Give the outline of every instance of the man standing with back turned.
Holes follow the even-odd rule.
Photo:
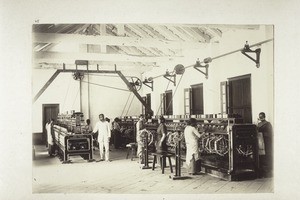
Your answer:
[[[265,151],[265,155],[260,156],[260,164],[261,176],[268,177],[272,177],[273,175],[273,131],[271,123],[266,120],[266,116],[264,112],[260,112],[259,115],[259,119],[258,117],[259,122],[257,125],[257,130],[262,133],[264,142]]]

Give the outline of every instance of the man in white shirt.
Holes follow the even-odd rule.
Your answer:
[[[53,119],[49,119],[49,121],[47,122],[45,126],[47,133],[47,142],[48,152],[50,156],[53,156],[55,154],[53,138],[53,128],[52,130],[53,124],[54,119],[53,121]]]
[[[109,158],[109,141],[111,136],[111,132],[109,123],[106,121],[105,120],[104,114],[100,114],[99,116],[99,120],[96,124],[94,128],[93,133],[96,133],[98,130],[98,138],[100,154],[100,161],[103,161],[104,159],[104,147],[105,149],[105,161],[110,161]]]

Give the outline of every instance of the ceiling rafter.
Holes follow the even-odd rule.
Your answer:
[[[146,55],[146,54],[140,51],[136,48],[135,48],[128,46],[122,46],[121,48],[125,49],[128,56],[129,55],[138,55],[136,56]]]
[[[142,37],[136,33],[132,30],[131,30],[126,24],[124,28],[126,32],[126,36],[127,35],[131,37],[133,37],[131,36],[140,38]]]
[[[196,27],[192,28],[192,30],[193,30],[198,34],[202,36],[205,40],[205,42],[210,42],[210,38],[211,39],[209,35],[205,34],[206,33],[202,30]]]
[[[128,30],[129,29],[136,34],[143,38],[148,38],[150,37],[151,39],[151,35],[150,35],[146,32],[144,31],[136,25],[132,24],[128,24],[130,25],[127,25]],[[150,53],[152,55],[158,55],[156,54],[155,54],[148,49],[141,47],[130,47],[133,48],[144,55],[146,55]],[[149,53],[144,53],[147,52]]]
[[[125,37],[119,36],[94,36],[75,34],[66,34],[44,33],[35,33],[33,38],[33,42],[42,43],[54,43],[67,42],[71,42],[75,44],[85,44],[106,45],[125,46],[148,47],[162,48],[167,49],[167,48],[172,49],[187,48],[191,47],[192,48],[200,48],[202,47],[201,43],[194,42],[174,41],[170,41],[158,39],[150,38]]]
[[[145,33],[142,33],[139,29],[134,27],[134,25],[130,24],[129,24],[125,26],[133,32],[140,37],[145,38]]]
[[[151,50],[157,53],[157,55],[162,55],[167,56],[169,55],[165,53],[156,48],[148,48]]]
[[[134,24],[130,25],[135,29],[137,30],[147,38],[157,38],[156,34],[155,36],[151,31],[146,31],[147,29],[142,25]]]
[[[147,25],[137,24],[139,25],[134,25],[144,32],[151,38],[159,38],[159,35],[155,32],[150,30],[145,26]]]
[[[115,26],[111,24],[106,24],[106,31],[107,35],[116,36],[118,36],[117,30]]]
[[[49,49],[56,45],[57,44],[48,43],[46,43],[44,44],[38,48],[33,49],[36,51],[39,51],[46,50],[46,48]],[[65,25],[67,26],[62,26],[62,28],[56,32],[60,33],[63,33],[66,29],[70,28],[71,25]],[[54,26],[56,25],[52,25],[50,27]]]
[[[158,53],[151,48],[144,48],[142,47],[143,50],[150,53],[151,55],[158,56],[165,56],[165,54]]]
[[[153,38],[158,38],[166,40],[165,39],[167,38],[164,36],[159,32],[154,29],[149,25],[145,25],[147,24],[143,25],[143,27],[146,32],[147,29],[147,32],[151,32],[153,36]],[[165,48],[159,48],[159,49],[154,47],[150,47],[150,49],[152,49],[157,52],[157,51],[162,52],[163,52],[164,55],[174,56],[178,54],[177,53],[169,48],[163,49]],[[178,52],[178,48],[176,51]],[[179,55],[182,56],[182,54]]]
[[[146,30],[149,30],[153,35],[157,36],[157,38],[165,40],[167,40],[167,38],[159,32],[152,27],[153,26],[148,25],[144,25],[144,28],[145,26]]]
[[[97,65],[98,67],[98,69],[102,70],[106,69],[107,70],[114,69],[116,64],[118,69],[132,69],[136,71],[142,70],[140,71],[149,70],[153,68],[153,67],[157,68],[158,67],[155,62],[150,63],[130,62],[120,62],[118,61],[114,62],[96,61],[98,62],[90,61],[89,64],[89,69],[92,70],[97,70]],[[64,65],[62,63],[50,63],[52,64],[46,63],[34,63],[33,66],[36,69],[63,69],[63,65],[66,69],[76,69],[76,65],[73,63],[64,63]]]
[[[216,28],[210,28],[217,36],[221,38],[222,36],[222,31],[220,29]]]
[[[120,53],[121,50],[121,54],[125,54],[128,55],[129,53],[125,50],[121,47],[123,46],[110,46],[116,50],[116,53]]]
[[[141,49],[143,48],[137,47],[133,46],[135,47],[129,47],[137,51],[138,52],[139,52],[143,55],[147,55],[147,53],[146,53]]]
[[[193,41],[196,39],[194,38],[193,38],[188,35],[182,30],[177,27],[174,27],[171,26],[167,27],[170,31],[175,32],[173,33],[177,35],[185,41]]]
[[[197,40],[201,42],[206,42],[206,38],[203,37],[194,31],[192,28],[188,27],[181,27],[186,33],[191,35],[193,36],[195,40]]]
[[[159,57],[155,56],[142,56],[144,55],[137,56],[118,54],[114,54],[92,53],[69,53],[47,52],[35,52],[34,56],[35,58],[35,62],[40,63],[69,63],[74,64],[76,59],[77,60],[87,60],[97,62],[105,61],[106,62],[140,62],[147,63],[162,62],[169,61],[175,59],[174,57],[172,58],[164,56]]]
[[[60,29],[56,32],[58,33],[63,33],[68,32],[68,30],[73,26],[71,25],[66,25],[64,26]]]
[[[158,31],[164,33],[164,36],[165,34],[166,38],[170,38],[170,40],[175,40],[175,41],[179,39],[180,41],[184,41],[184,39],[183,39],[177,35],[176,35],[165,26],[161,26],[163,25],[159,26],[155,26],[155,29],[158,29]]]
[[[202,27],[201,29],[208,35],[212,38],[216,35],[214,31],[210,28],[206,27]]]

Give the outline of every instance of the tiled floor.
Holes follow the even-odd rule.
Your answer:
[[[33,175],[32,179],[33,185],[33,193],[97,193],[106,194],[110,193],[117,194],[179,194],[234,193],[273,193],[273,178],[251,180],[243,181],[226,181],[206,174],[202,175],[187,176],[185,168],[182,168],[182,175],[187,179],[179,180],[173,180],[168,177],[172,175],[169,168],[165,168],[165,174],[162,174],[159,166],[153,171],[150,169],[141,169],[141,167],[137,162],[126,159],[126,150],[112,150],[110,153],[112,162],[88,162],[77,156],[71,157],[73,164],[62,164],[57,157],[49,158],[45,146],[36,146],[36,158],[33,162]],[[99,153],[96,149],[94,153],[94,158],[99,160]]]

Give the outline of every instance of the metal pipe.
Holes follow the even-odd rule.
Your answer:
[[[245,48],[241,48],[241,49],[236,50],[223,54],[220,55],[212,58],[212,60],[214,60],[228,55],[238,52],[242,51]],[[249,48],[263,44],[274,40],[273,38],[271,39],[270,39],[254,44],[249,46]],[[161,74],[163,75],[160,75],[153,77],[153,79],[161,77],[165,75],[166,74]],[[194,66],[196,64],[191,64],[193,65],[186,66],[185,69],[189,68]],[[205,62],[201,61],[200,64]]]

